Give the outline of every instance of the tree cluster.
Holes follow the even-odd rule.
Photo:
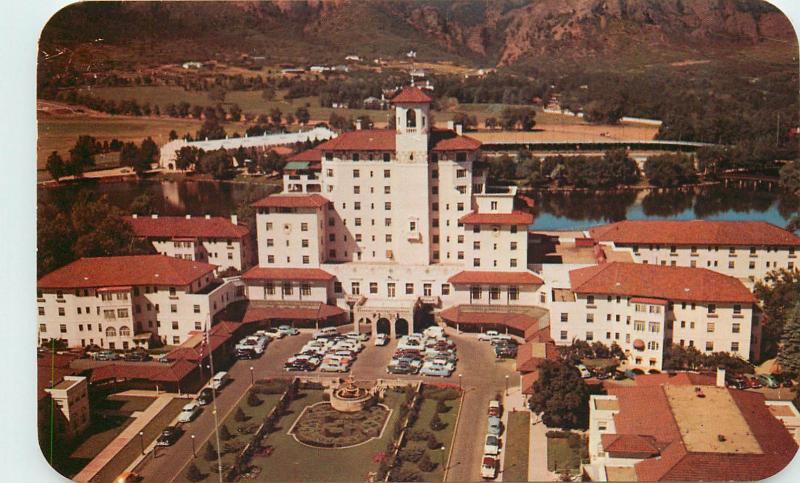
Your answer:
[[[800,301],[800,273],[798,269],[790,270],[783,269],[769,272],[763,279],[757,282],[754,288],[754,294],[759,301],[763,312],[762,339],[762,357],[766,358],[771,357],[779,353],[779,343],[793,311]]]
[[[674,344],[664,349],[663,370],[705,370],[712,371],[722,367],[729,371],[736,373],[753,373],[753,367],[750,363],[738,357],[727,352],[715,352],[708,354],[701,352],[693,346],[682,346]]]
[[[563,361],[545,361],[539,368],[539,379],[534,383],[533,392],[529,404],[531,410],[537,414],[541,414],[543,422],[550,427],[557,427],[565,429],[586,429],[588,425],[590,391],[577,369]]]
[[[665,188],[671,188],[693,183],[697,181],[697,176],[692,158],[683,154],[662,154],[648,157],[644,165],[644,173],[650,184],[654,186]]]

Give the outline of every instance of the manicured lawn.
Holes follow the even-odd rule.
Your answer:
[[[504,481],[527,481],[528,475],[530,419],[530,413],[526,412],[511,412],[508,416],[508,426],[504,443],[504,467],[502,468]]]
[[[436,466],[430,471],[426,472],[421,470],[418,465],[419,462],[403,461],[401,471],[405,473],[416,473],[422,481],[436,482],[443,481],[444,473],[444,466],[447,462],[452,448],[452,440],[459,411],[460,399],[444,401],[449,410],[439,413],[440,420],[445,424],[444,428],[434,432],[430,426],[430,422],[436,412],[437,400],[432,397],[436,389],[429,386],[425,386],[422,394],[426,396],[420,408],[419,416],[409,432],[420,431],[427,431],[432,433],[441,446],[445,447],[444,451],[437,449],[428,449],[428,440],[414,440],[407,438],[402,452],[410,453],[416,451],[425,451],[428,457]]]
[[[586,445],[586,440],[582,438],[577,439],[577,445],[571,446],[568,438],[560,437],[552,438],[548,437],[547,442],[548,464],[548,470],[556,472],[566,470],[573,472],[577,471],[580,467],[581,459],[581,454],[586,449],[581,447]]]
[[[93,481],[111,481],[126,469],[141,453],[142,442],[138,438],[134,438],[121,450],[117,454],[93,479]],[[186,404],[186,400],[177,398],[169,402],[160,413],[153,418],[143,429],[143,436],[144,446],[146,447],[159,436],[163,428],[178,415],[182,406]]]
[[[252,440],[253,434],[266,418],[281,398],[282,393],[270,394],[261,393],[258,397],[263,402],[257,406],[249,406],[247,391],[237,405],[244,413],[247,420],[240,422],[235,420],[236,408],[222,422],[220,427],[225,426],[232,437],[225,442],[220,433],[220,445],[223,449],[222,460],[223,467],[234,464],[237,454]],[[210,438],[205,444],[198,445],[198,455],[193,461],[203,475],[207,475],[204,481],[218,481],[217,469],[218,465],[216,457],[209,460],[205,458],[206,448],[210,442],[216,449],[216,436],[213,432]],[[236,428],[248,426],[253,431],[247,432],[239,432]],[[284,381],[275,382],[275,387],[285,388]],[[184,467],[183,474],[187,471]]]
[[[314,404],[323,400],[323,390],[308,389],[300,391],[299,398],[294,400],[278,423],[276,430],[266,437],[265,443],[274,447],[274,452],[268,457],[254,457],[251,463],[262,468],[258,481],[365,481],[369,472],[377,470],[378,464],[375,459],[377,454],[385,451],[387,445],[392,439],[392,429],[399,415],[399,407],[404,398],[403,394],[391,391],[387,391],[384,403],[393,410],[381,437],[355,447],[338,449],[322,449],[309,447],[301,444],[287,433],[306,406]]]

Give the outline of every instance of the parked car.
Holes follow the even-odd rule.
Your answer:
[[[147,352],[139,350],[136,350],[129,352],[124,355],[124,360],[134,362],[143,362],[148,361],[152,358]]]
[[[794,386],[794,384],[792,380],[790,375],[786,374],[776,374],[772,376],[784,387],[790,388]]]
[[[327,327],[314,332],[313,337],[314,339],[327,338],[333,337],[339,335],[337,329],[333,327]]]
[[[743,390],[748,388],[747,382],[742,378],[731,378],[726,381],[727,386],[736,389]]]
[[[170,446],[174,444],[180,437],[183,433],[183,430],[177,427],[173,426],[168,426],[163,429],[161,435],[157,439],[156,446]]]
[[[244,360],[249,360],[258,358],[258,354],[252,349],[239,348],[241,349],[236,349],[234,354],[237,359]]]
[[[193,401],[194,402],[187,403],[182,409],[178,417],[177,421],[181,423],[188,423],[195,419],[199,413],[200,407],[198,403]]]
[[[374,341],[374,345],[377,346],[384,346],[388,344],[389,340],[389,338],[387,334],[386,334],[381,333],[377,334]]]
[[[387,366],[387,374],[397,374],[401,375],[406,374],[412,374],[415,372],[411,365],[407,363],[403,362],[404,363],[399,363],[392,365]]]
[[[491,340],[490,341],[491,344],[495,345],[499,343],[504,344],[510,344],[514,343],[514,339],[510,336],[508,335],[500,334],[495,337]]]
[[[320,365],[320,371],[325,372],[347,372],[350,366],[337,361],[328,361],[324,362]]]
[[[497,344],[495,347],[496,358],[515,358],[517,355],[517,346],[513,345]]]
[[[214,395],[213,390],[209,387],[204,387],[200,392],[196,400],[202,406],[208,405],[213,401]]]
[[[355,340],[360,341],[365,341],[369,340],[371,334],[358,332],[350,331],[352,332],[345,333],[344,336],[346,338]]]
[[[578,370],[579,371],[582,378],[587,379],[585,378],[589,378],[593,375],[591,373],[585,365],[580,363],[575,366]]]
[[[214,375],[209,384],[214,390],[220,390],[229,380],[228,372],[221,371]]]
[[[295,328],[288,325],[282,325],[277,328],[279,332],[285,335],[290,336],[294,336],[299,334],[299,330]]]
[[[433,377],[448,377],[451,375],[452,371],[445,366],[432,364],[430,365],[423,365],[423,366],[420,372],[421,375]]]
[[[488,410],[488,415],[491,417],[500,417],[502,413],[502,407],[500,401],[496,400],[489,401]]]
[[[501,421],[499,417],[493,416],[488,417],[487,432],[488,434],[498,436],[501,432]]]
[[[118,477],[114,479],[114,483],[137,483],[142,481],[144,477],[134,472],[130,471],[126,471],[121,473]]]
[[[490,455],[484,455],[482,460],[481,471],[481,478],[489,480],[495,479],[497,475],[498,459]]]
[[[500,440],[498,436],[490,434],[486,435],[484,450],[484,454],[495,455],[499,454],[500,448]]]
[[[744,378],[748,388],[750,388],[757,389],[762,387],[763,386],[760,380],[756,377],[752,375],[745,375]]]
[[[757,377],[762,384],[762,385],[769,388],[776,388],[780,387],[780,383],[778,381],[774,376],[767,374],[762,374]]]
[[[305,360],[297,360],[293,361],[287,361],[284,365],[284,369],[287,371],[313,371],[314,367]]]
[[[120,359],[119,355],[114,352],[110,351],[102,351],[98,352],[94,355],[94,359],[98,361],[111,361]]]
[[[495,330],[489,330],[483,333],[482,333],[478,336],[478,340],[483,341],[490,342],[496,338],[501,334]]]

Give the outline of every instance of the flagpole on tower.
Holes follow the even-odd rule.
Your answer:
[[[220,483],[223,483],[223,479],[221,453],[219,430],[219,425],[216,401],[216,389],[214,386],[213,378],[215,374],[213,362],[213,350],[209,350],[208,352],[211,380],[210,386],[212,390],[212,413],[214,417],[214,423],[216,443],[218,470],[219,479]],[[204,329],[204,348],[209,347],[209,328],[211,324],[211,317],[209,313],[207,322]]]

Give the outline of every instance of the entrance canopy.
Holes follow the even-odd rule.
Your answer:
[[[540,330],[549,323],[549,312],[544,308],[533,306],[508,306],[486,305],[457,305],[441,311],[439,315],[448,323],[471,327],[477,329],[502,327],[523,335],[527,332]]]

